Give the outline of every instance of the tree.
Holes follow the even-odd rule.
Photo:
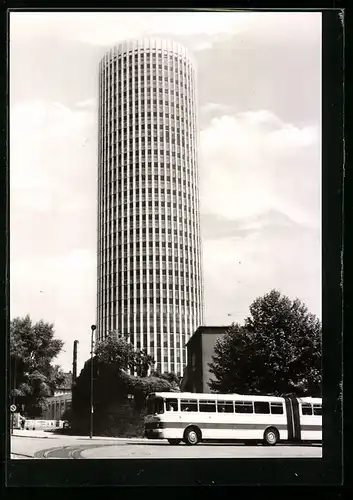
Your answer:
[[[210,370],[216,378],[210,382],[210,389],[217,392],[225,392],[280,395],[287,393],[316,396],[321,394],[321,324],[317,317],[309,312],[306,306],[299,299],[291,300],[276,290],[272,290],[262,297],[257,298],[250,306],[250,315],[245,321],[244,327],[234,323],[227,332],[216,342]]]
[[[154,366],[155,362],[154,358],[150,355],[149,355],[145,349],[141,349],[143,350],[137,351],[134,353],[133,368],[136,373],[137,377],[147,377],[148,373],[149,370]]]
[[[100,363],[109,364],[114,365],[114,369],[127,371],[128,370],[140,377],[146,377],[150,369],[154,366],[155,362],[152,356],[149,355],[146,350],[135,350],[132,344],[122,338],[117,336],[109,335],[104,339],[97,342],[95,353]]]
[[[88,432],[90,411],[90,385],[91,363],[93,363],[94,392],[93,396],[94,406],[94,433],[108,435],[143,435],[143,419],[145,408],[145,401],[147,394],[152,392],[173,391],[173,386],[165,379],[147,375],[154,364],[153,358],[144,350],[134,350],[133,345],[115,335],[111,335],[97,343],[93,359],[86,362],[77,380],[73,392],[71,421],[74,432]]]
[[[61,340],[55,338],[54,325],[46,323],[42,320],[33,324],[28,314],[25,318],[14,318],[10,324],[10,363],[11,377],[12,399],[17,405],[24,406],[24,412],[31,417],[39,417],[46,405],[46,397],[51,396],[57,386],[64,381],[64,374],[58,365],[53,365],[52,362],[61,351],[63,344]]]
[[[169,382],[173,388],[174,391],[180,391],[180,385],[182,377],[181,377],[177,375],[173,372],[169,372],[161,373],[157,372],[153,372],[152,371],[151,376],[159,378],[165,380]]]
[[[112,336],[108,336],[102,340],[96,342],[95,354],[100,362],[106,364],[114,364],[117,370],[127,370],[132,368],[134,364],[135,351],[133,345],[127,342],[122,338],[116,338]]]

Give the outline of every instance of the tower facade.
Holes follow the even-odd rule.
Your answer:
[[[117,331],[131,341],[136,349],[146,349],[156,360],[156,369],[163,373],[169,371],[181,374],[186,363],[186,343],[197,327],[203,324],[203,290],[199,207],[198,150],[195,67],[192,57],[182,45],[168,40],[144,39],[123,43],[109,51],[102,59],[99,70],[99,137],[98,182],[98,243],[97,338],[102,340],[109,332]]]

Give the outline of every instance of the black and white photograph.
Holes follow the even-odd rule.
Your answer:
[[[10,336],[9,359],[10,397],[9,427],[11,461],[38,459],[267,459],[322,459],[322,12],[307,11],[209,11],[151,12],[11,11],[9,19]]]

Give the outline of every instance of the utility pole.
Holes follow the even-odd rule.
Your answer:
[[[72,391],[76,383],[77,375],[77,350],[78,340],[75,340],[73,344],[73,361],[72,380]]]
[[[94,400],[93,393],[94,387],[93,385],[94,381],[93,360],[93,353],[94,343],[93,336],[94,332],[96,329],[96,325],[91,325],[91,359],[90,357],[91,362],[90,383],[90,439],[92,439],[93,435],[93,424],[94,404]]]

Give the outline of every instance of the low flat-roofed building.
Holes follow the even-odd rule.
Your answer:
[[[186,345],[187,349],[187,364],[181,384],[181,390],[187,392],[208,393],[210,390],[208,383],[212,377],[208,363],[211,363],[214,352],[214,347],[217,339],[222,335],[227,332],[230,326],[200,326],[195,332]]]
[[[53,396],[47,398],[47,409],[43,413],[43,418],[47,420],[61,420],[65,412],[71,409],[72,393],[72,375],[70,371],[69,373],[65,373],[65,381],[61,386],[56,389]]]

